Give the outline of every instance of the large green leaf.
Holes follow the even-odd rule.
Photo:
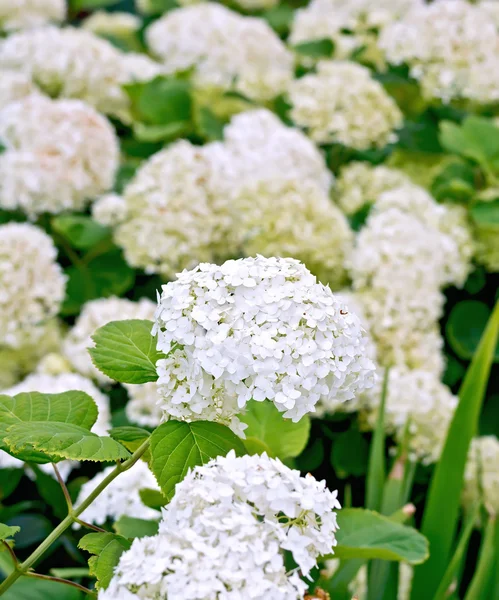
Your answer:
[[[473,221],[480,227],[490,228],[496,230],[499,236],[499,198],[492,201],[477,202],[472,206],[470,211]]]
[[[268,448],[273,456],[283,459],[296,457],[302,452],[306,445],[310,434],[310,420],[308,416],[304,417],[296,423],[284,418],[272,402],[268,401],[259,402],[252,400],[247,405],[247,411],[239,418],[249,426],[245,429],[246,441],[250,443],[254,440],[261,442]]]
[[[468,116],[461,125],[446,121],[440,123],[440,134],[439,138],[442,145],[445,149],[456,154],[469,158],[477,162],[487,170],[491,169],[495,170],[499,165],[499,128],[497,128],[492,120],[481,117],[473,116]]]
[[[93,555],[88,562],[90,570],[90,574],[97,578],[97,589],[105,589],[109,584],[116,566],[122,553],[130,548],[131,542],[123,536],[111,533],[90,533],[81,538],[78,546]]]
[[[119,442],[131,452],[135,452],[146,439],[150,437],[150,432],[141,428],[133,426],[120,426],[112,428],[109,432],[110,437]],[[149,449],[143,454],[143,459],[148,462],[150,458],[150,451]]]
[[[73,214],[61,214],[54,217],[51,222],[52,227],[57,233],[61,235],[75,248],[85,250],[90,248],[110,237],[110,229],[92,220],[90,216]]]
[[[454,306],[452,310],[446,325],[446,336],[449,343],[454,351],[460,358],[468,360],[472,358],[478,347],[479,343],[491,314],[491,311],[485,303],[473,300],[466,300],[460,302]],[[499,362],[499,344],[495,351],[494,360]]]
[[[93,399],[86,393],[79,391],[69,391],[58,394],[47,394],[36,392],[21,393],[13,397],[7,396],[0,396],[0,448],[14,455],[21,460],[36,462],[48,462],[52,459],[45,454],[36,451],[32,448],[27,447],[21,452],[13,453],[5,442],[7,430],[12,426],[33,421],[42,422],[54,422],[74,424],[89,430],[96,421],[98,414],[98,409]]]
[[[126,515],[123,515],[112,525],[116,533],[124,537],[133,539],[156,535],[158,531],[159,523],[158,521],[148,520],[130,517]]]
[[[188,471],[196,466],[205,464],[217,456],[224,456],[233,448],[239,456],[245,454],[245,448],[242,442],[229,428],[217,423],[200,421],[190,423],[175,421],[170,421],[159,426],[151,436],[151,451],[152,457],[150,466],[165,496],[170,500],[173,495],[176,484],[184,478]]]
[[[26,448],[32,448],[60,458],[84,461],[91,461],[102,462],[123,460],[129,458],[130,454],[126,448],[110,437],[101,437],[80,426],[67,423],[35,421],[13,425],[8,429],[5,441],[16,455]]]
[[[476,434],[480,412],[487,385],[499,334],[499,302],[495,308],[459,391],[459,403],[451,423],[440,461],[437,464],[430,485],[422,525],[422,533],[429,539],[431,550],[430,559],[423,565],[416,568],[415,572],[411,598],[415,600],[433,597],[445,572],[450,559],[451,549],[458,521],[460,496],[468,450],[472,437]]]
[[[0,523],[0,541],[3,541],[9,538],[14,536],[16,533],[20,531],[20,527],[16,526],[9,526],[2,523]]]
[[[403,561],[413,564],[420,564],[428,558],[428,543],[425,537],[414,528],[395,522],[389,518],[369,510],[354,508],[340,510],[337,514],[339,529],[336,533],[338,545],[333,549],[335,558],[344,559],[375,559],[399,561]]]
[[[97,330],[92,337],[96,347],[88,349],[96,367],[111,378],[121,383],[130,383],[137,384],[156,381],[158,377],[156,370],[156,362],[165,355],[156,350],[156,337],[152,336],[151,331],[153,323],[147,320],[125,320],[110,322]]]

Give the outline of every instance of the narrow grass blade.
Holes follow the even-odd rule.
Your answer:
[[[476,570],[465,597],[464,600],[483,600],[488,598],[492,598],[491,591],[495,583],[495,575],[494,570],[495,554],[498,550],[496,544],[498,540],[498,523],[495,516],[491,516],[487,524],[481,547],[478,563]]]
[[[382,497],[386,474],[385,457],[385,441],[384,418],[389,376],[389,369],[385,369],[383,385],[378,417],[376,427],[372,441],[368,469],[366,488],[366,508],[379,511],[381,507]]]
[[[460,496],[468,450],[472,437],[476,434],[478,420],[497,344],[499,328],[499,302],[493,311],[474,357],[468,369],[459,393],[460,400],[450,427],[440,461],[437,465],[431,482],[421,530],[430,542],[430,559],[415,569],[411,599],[416,600],[433,597],[446,570],[449,560],[458,520]]]

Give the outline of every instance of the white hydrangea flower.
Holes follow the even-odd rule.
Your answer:
[[[32,81],[31,77],[25,73],[8,69],[0,69],[0,109],[15,101],[26,97],[38,93],[38,89]]]
[[[115,193],[108,193],[98,198],[91,206],[92,218],[97,222],[105,226],[113,227],[125,220],[127,211],[126,203],[123,198],[123,197]]]
[[[103,10],[97,10],[81,22],[81,27],[97,35],[114,35],[119,37],[133,34],[140,29],[142,21],[138,16],[128,12],[110,12]]]
[[[37,343],[39,327],[56,315],[64,298],[66,278],[56,260],[57,252],[52,240],[44,231],[33,225],[25,223],[9,223],[0,226],[0,347],[18,349],[29,340],[33,343]]]
[[[78,100],[55,100],[39,95],[33,95],[10,104],[0,112],[0,141],[5,148],[0,157],[0,207],[10,210],[20,208],[32,217],[44,212],[56,213],[65,210],[81,210],[89,199],[107,190],[113,185],[119,157],[118,139],[110,123],[91,107]]]
[[[499,510],[499,441],[496,436],[489,435],[472,439],[468,455],[464,478],[464,486],[462,494],[462,502],[464,507],[469,511],[479,500],[483,503],[487,509],[497,513]]]
[[[201,467],[197,467],[177,486],[174,498],[164,509],[158,535],[134,541],[130,550],[122,554],[109,588],[99,595],[99,600],[135,599],[150,600],[161,597],[201,600],[227,600],[271,598],[277,600],[302,599],[307,587],[296,571],[286,572],[282,550],[289,550],[305,578],[316,563],[318,555],[331,552],[336,542],[334,534],[337,528],[335,509],[340,508],[336,492],[327,491],[324,481],[318,482],[310,475],[302,477],[276,459],[269,459],[266,455],[237,457],[233,451],[225,457],[220,457]]]
[[[180,273],[177,280],[164,286],[157,311],[154,332],[158,334],[158,348],[169,356],[157,362],[158,383],[165,413],[173,418],[219,420],[237,429],[238,421],[235,416],[251,398],[260,401],[270,398],[285,417],[296,421],[313,410],[319,400],[333,398],[340,402],[353,398],[357,392],[372,385],[374,365],[365,355],[365,340],[357,317],[344,311],[329,289],[318,283],[306,268],[296,260],[260,257],[226,261],[222,266],[204,263],[192,270]]]
[[[24,468],[24,462],[12,456],[8,453],[0,449],[0,471],[3,469],[9,469]]]
[[[395,130],[402,125],[403,116],[393,99],[386,93],[381,84],[373,79],[368,69],[356,63],[344,61],[319,61],[316,72],[295,80],[288,86],[288,95],[291,106],[290,116],[295,124],[305,129],[312,140],[320,144],[331,143],[339,143],[360,150],[384,146],[397,140]]]
[[[139,460],[133,467],[122,473],[105,488],[91,505],[81,513],[80,518],[85,522],[102,525],[109,519],[115,521],[124,515],[144,519],[158,519],[158,512],[144,505],[139,494],[141,489],[150,489],[159,490],[156,480],[146,463]],[[78,497],[74,505],[76,509],[88,495],[116,468],[111,465],[99,473],[81,487]],[[75,523],[72,527],[79,529],[79,524]]]
[[[88,352],[88,348],[94,346],[91,337],[97,329],[112,321],[135,319],[152,319],[154,315],[155,305],[152,301],[144,298],[136,302],[124,298],[110,297],[90,301],[85,304],[73,327],[69,331],[63,343],[63,353],[70,362],[75,370],[87,377],[95,379],[103,385],[112,381],[94,366]]]
[[[146,41],[152,53],[163,61],[166,70],[170,73],[194,69],[193,78],[199,87],[218,87],[224,89],[233,89],[255,100],[268,100],[283,92],[293,77],[293,55],[266,22],[262,19],[240,15],[218,4],[206,3],[181,8],[169,12],[152,24],[146,31]]]
[[[24,29],[41,26],[51,22],[62,22],[66,16],[66,0],[0,0],[0,29],[9,30]]]
[[[408,449],[413,458],[427,465],[438,461],[445,442],[448,429],[459,400],[439,379],[435,374],[427,371],[400,368],[391,368],[389,373],[388,388],[385,410],[385,426],[388,432],[392,433],[399,444],[404,443],[404,436],[408,427]],[[381,377],[374,387],[363,394],[364,410],[362,418],[369,428],[375,428],[382,389]]]
[[[98,410],[98,416],[96,421],[92,428],[92,432],[100,436],[105,436],[111,427],[111,418],[109,398],[98,389],[92,381],[78,374],[72,373],[62,373],[54,375],[35,373],[30,375],[20,383],[6,390],[2,391],[3,394],[11,396],[27,392],[37,392],[51,394],[56,394],[74,390],[84,392],[92,398],[97,406]]]
[[[156,382],[134,385],[125,385],[128,393],[129,399],[125,407],[127,419],[131,422],[141,426],[151,427],[153,428],[159,425],[163,419],[163,411],[160,405],[161,401]]]
[[[487,10],[463,0],[438,0],[430,4],[423,4],[408,12],[403,19],[386,27],[380,37],[379,44],[389,62],[396,65],[405,63],[409,66],[411,75],[420,82],[424,95],[429,98],[437,98],[446,102],[461,98],[480,103],[496,102],[499,98],[499,87],[497,75],[499,71],[499,34],[495,23]]]
[[[110,114],[126,119],[128,115],[128,98],[122,88],[123,84],[135,81],[146,81],[162,72],[162,68],[146,56],[123,53],[106,40],[82,28],[65,27],[61,29],[50,26],[14,34],[0,42],[0,67],[26,72],[44,92],[53,97],[77,98],[84,101],[106,114]]]

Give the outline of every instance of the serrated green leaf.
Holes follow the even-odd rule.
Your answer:
[[[16,533],[20,531],[20,527],[16,526],[9,526],[5,524],[1,523],[0,524],[0,541],[4,541],[9,538],[14,536]]]
[[[247,403],[246,412],[240,416],[240,420],[248,425],[245,434],[248,440],[255,439],[261,442],[270,449],[272,456],[282,458],[293,458],[301,454],[307,443],[310,432],[310,420],[308,416],[303,417],[299,422],[295,423],[288,419],[285,419],[272,402],[268,401],[258,402],[253,400]]]
[[[466,300],[460,302],[454,306],[451,312],[446,325],[446,336],[447,340],[454,351],[460,358],[470,360],[473,356],[477,349],[491,313],[487,305],[482,302],[471,300]],[[499,343],[494,354],[494,361],[499,361]]]
[[[99,436],[79,426],[66,423],[33,421],[14,425],[8,428],[5,443],[9,445],[13,452],[19,452],[27,447],[42,451],[60,458],[84,461],[91,461],[102,462],[123,460],[129,458],[130,454],[126,448],[111,438]]]
[[[156,339],[151,333],[153,322],[146,320],[124,320],[110,322],[96,331],[92,337],[96,347],[89,349],[94,365],[105,374],[111,378],[122,383],[132,383],[136,384],[156,381],[158,377],[156,370],[156,362],[165,355],[156,350]]]
[[[0,395],[0,448],[24,461],[42,463],[51,461],[52,457],[28,447],[21,452],[13,453],[5,442],[5,438],[8,428],[14,425],[32,421],[43,422],[47,421],[65,423],[76,424],[85,429],[90,429],[96,421],[98,414],[98,409],[93,399],[86,393],[79,391],[70,391],[58,394],[47,394],[36,392],[21,393],[13,397]]]
[[[388,518],[373,511],[357,508],[341,509],[337,515],[339,530],[335,533],[338,544],[334,549],[334,557],[341,559],[374,559],[402,561],[412,564],[418,564],[424,562],[429,555],[428,542],[424,536],[413,528],[395,522]]]
[[[225,456],[229,451],[234,449],[239,456],[245,454],[245,448],[242,442],[229,428],[214,422],[198,421],[190,423],[171,420],[159,426],[151,436],[151,453],[152,457],[150,465],[159,485],[169,501],[173,495],[176,484],[184,478],[188,471],[196,466],[205,464],[217,456]]]
[[[159,525],[159,521],[148,520],[130,517],[126,515],[123,515],[112,525],[116,533],[126,538],[139,538],[156,535],[158,531]]]
[[[110,437],[119,442],[128,449],[132,453],[139,448],[142,443],[148,438],[150,437],[150,432],[139,427],[131,426],[120,426],[112,428],[109,432]],[[150,451],[149,449],[143,454],[143,459],[148,463],[150,459]]]
[[[73,214],[61,214],[52,218],[51,224],[53,229],[62,236],[75,248],[85,250],[90,248],[110,237],[110,229],[94,221],[90,216]]]
[[[81,538],[78,547],[94,555],[89,560],[90,574],[97,578],[97,583],[96,587],[99,589],[105,589],[109,584],[116,566],[122,553],[130,548],[131,542],[123,536],[111,533],[90,533]]]

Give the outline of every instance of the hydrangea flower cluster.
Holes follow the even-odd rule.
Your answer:
[[[126,415],[129,421],[138,425],[153,428],[157,426],[163,421],[164,417],[163,411],[160,405],[161,401],[156,382],[150,382],[152,383],[124,385],[127,390],[129,399],[125,407]]]
[[[386,93],[381,84],[373,79],[368,69],[354,62],[340,61],[320,61],[317,66],[317,72],[292,81],[288,87],[288,96],[291,106],[290,117],[297,126],[304,128],[312,140],[320,144],[338,143],[359,150],[364,150],[374,147],[382,147],[397,140],[396,131],[402,124],[403,116],[393,99]]]
[[[136,302],[123,298],[110,297],[87,302],[84,306],[74,325],[68,333],[63,343],[63,353],[76,371],[103,384],[108,384],[112,381],[92,364],[88,350],[93,344],[91,337],[97,329],[112,321],[132,319],[153,319],[155,304],[146,298]]]
[[[0,226],[0,347],[18,349],[27,343],[36,344],[40,332],[40,339],[44,334],[45,324],[58,313],[65,294],[65,285],[66,279],[59,264],[56,262],[57,252],[52,240],[44,231],[33,225],[25,223],[9,223]]]
[[[497,27],[487,10],[464,0],[438,0],[430,4],[423,3],[407,13],[403,19],[386,27],[380,36],[379,45],[384,52],[388,62],[395,65],[408,64],[411,76],[420,82],[424,95],[429,98],[437,98],[447,102],[457,99],[469,100],[475,103],[495,103],[499,97],[499,88],[496,77],[490,75],[498,71],[499,35]]]
[[[413,460],[418,460],[425,464],[431,464],[439,459],[451,420],[458,403],[458,398],[452,394],[448,388],[441,383],[438,376],[428,371],[393,368],[389,373],[388,390],[385,409],[385,427],[395,438],[399,444],[403,444],[405,435],[408,434],[408,448]],[[363,394],[364,409],[361,417],[369,428],[375,428],[382,390],[382,383],[379,379],[374,387]]]
[[[336,492],[332,492],[310,475],[305,477],[283,465],[279,460],[257,455],[237,457],[232,450],[226,457],[219,457],[206,465],[197,467],[177,486],[174,498],[163,511],[158,535],[135,540],[130,550],[122,554],[109,588],[99,595],[99,600],[135,599],[150,600],[160,597],[210,600],[270,597],[277,600],[302,599],[307,587],[296,571],[287,572],[284,563],[283,550],[290,551],[303,576],[307,576],[320,554],[330,553],[336,543],[334,534],[337,528],[335,509],[340,509]]]
[[[268,258],[260,257],[226,261],[222,266],[204,263],[192,270],[180,273],[177,280],[164,286],[156,313],[154,332],[158,334],[158,349],[169,355],[157,363],[159,391],[163,399],[162,409],[173,418],[219,420],[238,430],[240,425],[236,416],[250,399],[261,401],[269,398],[286,417],[297,421],[308,412],[313,412],[317,402],[334,398],[339,402],[353,398],[357,392],[372,385],[375,365],[365,356],[365,342],[359,321],[338,302],[329,289],[318,283],[304,266],[294,259]]]
[[[36,27],[52,22],[60,22],[64,20],[66,16],[66,0],[0,0],[0,29],[5,30],[12,30]]]
[[[0,141],[5,148],[0,157],[0,207],[10,210],[20,208],[32,217],[44,212],[56,213],[68,209],[81,210],[88,199],[102,193],[112,186],[118,165],[118,140],[109,122],[92,108],[78,100],[52,100],[41,95],[32,95],[6,106],[0,113]]]
[[[83,521],[102,526],[109,519],[115,521],[124,515],[138,518],[156,520],[159,512],[144,505],[139,494],[140,490],[145,489],[160,490],[154,476],[145,462],[139,460],[132,468],[122,473],[110,483],[91,505],[83,511],[80,516]],[[88,495],[113,471],[114,467],[110,465],[82,486],[74,506],[77,508]],[[79,524],[75,523],[72,527],[79,529]]]
[[[462,501],[465,508],[469,510],[474,506],[477,501],[481,501],[486,508],[496,513],[499,511],[499,440],[494,435],[489,435],[473,439],[470,448],[464,477],[465,481],[462,497]]]
[[[7,69],[0,69],[0,109],[2,109],[10,103],[28,96],[37,94],[39,91],[32,81],[31,77],[25,73],[18,71]]]
[[[153,55],[161,59],[167,72],[173,73],[194,69],[194,80],[199,87],[215,87],[237,91],[254,100],[268,100],[283,92],[293,77],[293,55],[265,21],[258,18],[242,16],[220,5],[211,2],[181,8],[169,12],[146,29],[146,41]]]
[[[105,226],[114,227],[126,219],[126,203],[121,195],[111,192],[99,197],[91,206],[92,217],[95,221]]]

